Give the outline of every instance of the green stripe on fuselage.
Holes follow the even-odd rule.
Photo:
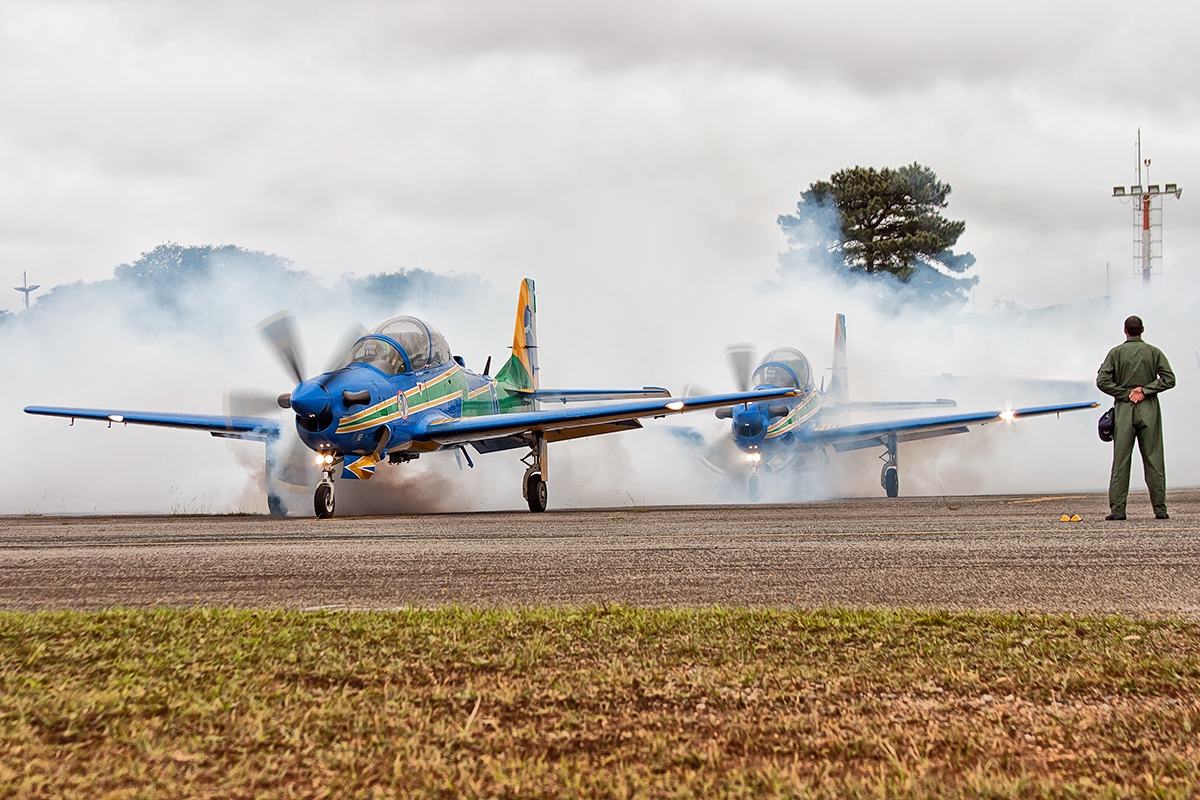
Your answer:
[[[822,404],[822,395],[814,391],[804,400],[796,405],[788,415],[774,424],[769,426],[765,438],[773,438],[784,434],[793,429],[814,415],[820,408]]]

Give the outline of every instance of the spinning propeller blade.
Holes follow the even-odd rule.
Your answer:
[[[331,372],[346,367],[350,362],[350,351],[354,344],[369,331],[356,321],[342,335],[324,367],[323,372]]]
[[[278,360],[295,380],[296,384],[302,383],[305,379],[302,350],[290,313],[286,311],[281,311],[262,321],[256,328],[270,345]]]
[[[742,343],[727,345],[726,352],[727,361],[736,386],[739,392],[745,392],[749,390],[749,385],[756,356],[756,347],[752,344]]]
[[[304,492],[311,486],[318,471],[315,462],[315,454],[292,432],[277,443],[273,460],[270,464],[268,482],[294,492]]]
[[[232,390],[225,393],[223,406],[226,417],[240,417],[247,416],[252,417],[273,416],[279,413],[280,407],[276,396],[251,390]]]

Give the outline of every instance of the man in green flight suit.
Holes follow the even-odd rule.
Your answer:
[[[1141,452],[1145,479],[1157,519],[1167,519],[1166,490],[1161,411],[1157,395],[1175,386],[1175,377],[1164,354],[1157,348],[1143,341],[1141,337],[1144,327],[1140,317],[1130,315],[1124,323],[1126,341],[1111,350],[1097,373],[1096,385],[1101,391],[1115,398],[1114,450],[1109,489],[1110,513],[1105,520],[1125,520],[1131,463],[1135,439]]]

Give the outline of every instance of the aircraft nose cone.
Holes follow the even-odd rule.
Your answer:
[[[298,416],[309,419],[315,419],[329,409],[330,403],[330,397],[325,387],[313,381],[304,381],[292,392],[290,403],[292,409]]]
[[[740,437],[754,438],[760,435],[764,430],[763,416],[757,405],[753,405],[748,408],[736,409],[733,415],[734,431]]]

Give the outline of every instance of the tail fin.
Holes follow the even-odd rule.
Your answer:
[[[533,280],[526,278],[522,282],[519,294],[511,357],[496,374],[496,381],[506,383],[518,389],[537,389],[539,385],[539,372],[537,352],[536,311],[535,284]]]
[[[838,313],[835,318],[834,347],[832,374],[828,393],[834,400],[840,403],[846,403],[850,400],[848,367],[846,341],[845,315]]]

